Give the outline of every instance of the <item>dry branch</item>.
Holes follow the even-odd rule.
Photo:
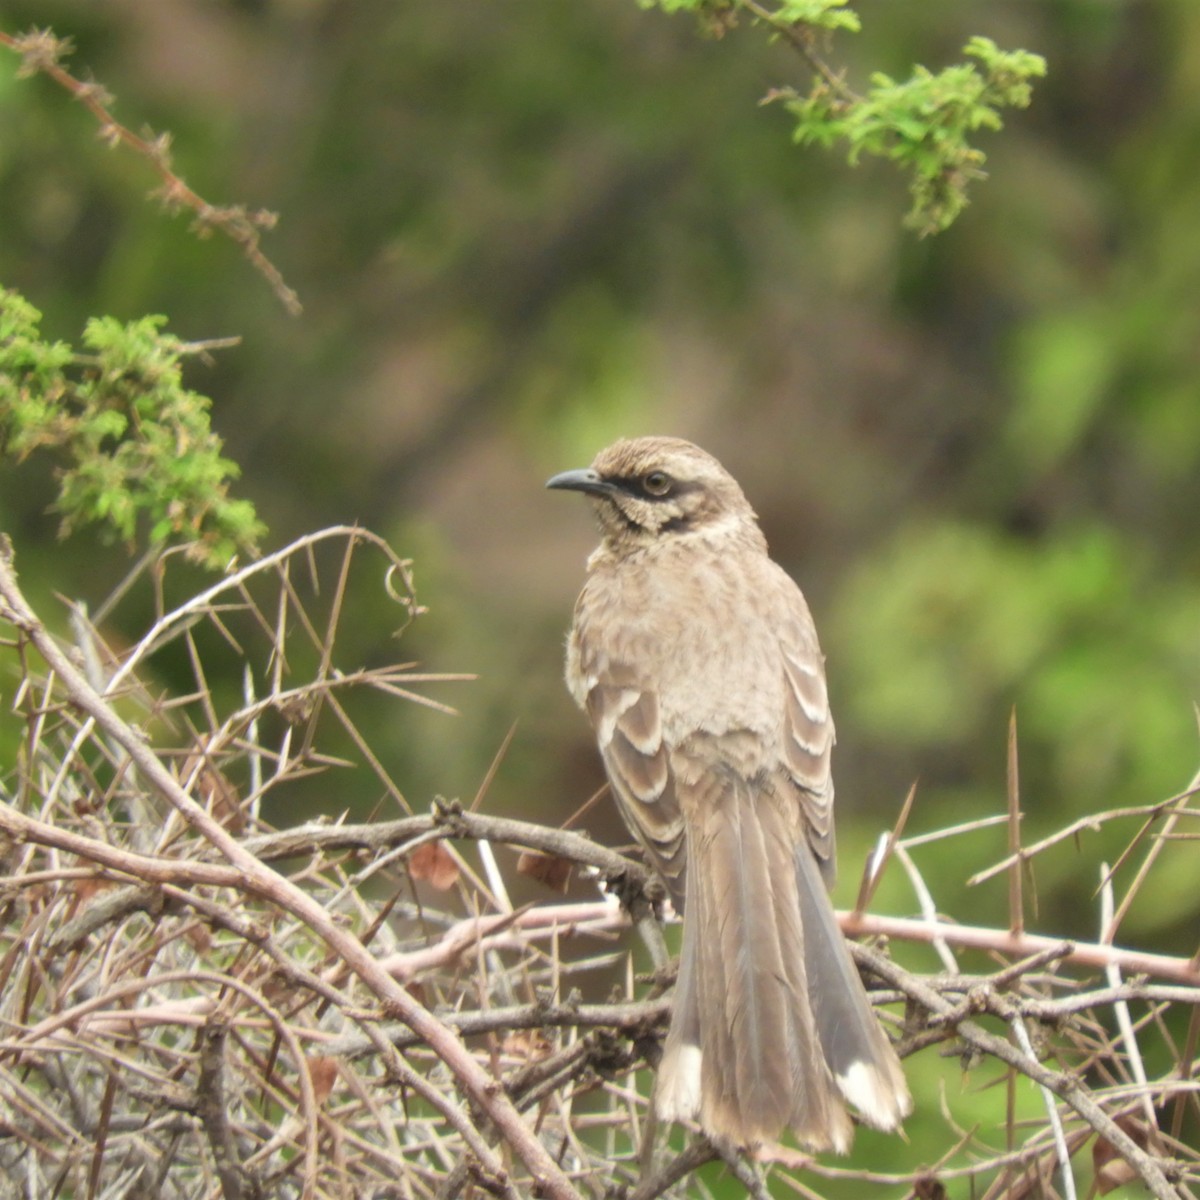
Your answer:
[[[635,979],[628,911],[594,889],[614,890],[647,928],[657,893],[647,869],[585,836],[439,802],[417,815],[351,715],[358,692],[438,706],[418,688],[437,679],[404,665],[339,670],[337,636],[361,555],[392,571],[406,622],[418,609],[405,562],[360,529],[316,533],[172,607],[160,571],[155,623],[118,658],[76,612],[71,628],[87,652],[77,656],[56,641],[19,592],[8,556],[0,560],[0,615],[14,634],[0,649],[19,676],[11,711],[23,725],[20,756],[0,787],[0,1178],[29,1178],[47,1195],[60,1179],[80,1194],[114,1195],[128,1185],[173,1200],[216,1188],[226,1197],[545,1195],[707,1196],[700,1167],[722,1156],[702,1139],[654,1134],[643,1086],[670,1014],[669,974]],[[1174,1014],[1200,1013],[1200,974],[1191,960],[1110,945],[1070,942],[1025,931],[1015,890],[1009,930],[936,920],[937,902],[907,851],[932,835],[902,836],[897,826],[886,845],[913,882],[924,921],[854,911],[841,919],[852,936],[941,944],[947,970],[923,976],[864,946],[855,951],[879,1004],[906,1003],[899,1044],[918,1081],[938,1050],[1046,1088],[1050,1106],[1027,1129],[1002,1116],[991,1129],[947,1119],[944,1150],[931,1166],[894,1141],[895,1169],[817,1162],[787,1147],[761,1147],[756,1160],[728,1156],[722,1169],[753,1195],[818,1195],[852,1182],[931,1195],[947,1181],[969,1179],[978,1194],[1017,1196],[1084,1173],[1080,1150],[1108,1156],[1160,1198],[1186,1196],[1200,1174],[1200,1156],[1179,1136],[1199,1123],[1195,1028]],[[403,815],[366,824],[314,822],[276,832],[263,825],[258,805],[312,776],[352,768],[368,773]],[[513,908],[502,846],[568,862],[592,894]],[[142,682],[155,656],[183,641],[196,682],[190,693],[156,700]],[[201,648],[206,630],[245,665],[249,682],[240,701],[217,702]],[[441,892],[408,874],[416,851],[443,843]],[[1014,865],[1040,848],[1020,846],[1014,753],[1006,824]],[[1183,797],[1128,813],[1138,827],[1190,813]],[[989,974],[963,974],[953,952],[981,949],[1001,963]],[[327,731],[350,737],[353,755],[328,753]],[[486,847],[478,877],[469,864],[471,841]],[[1146,1120],[1167,1104],[1175,1107],[1158,1132]],[[1122,977],[1091,983],[1086,977],[1111,967]],[[289,674],[302,658],[311,663],[309,679]]]
[[[109,146],[123,145],[148,162],[161,180],[156,195],[170,213],[186,209],[193,213],[193,228],[202,236],[216,229],[230,238],[267,282],[289,315],[298,316],[303,310],[297,293],[286,283],[281,273],[261,249],[261,233],[277,224],[276,214],[263,210],[250,211],[243,206],[218,206],[208,203],[174,171],[171,159],[169,134],[139,136],[112,115],[113,97],[97,83],[76,78],[61,63],[74,50],[69,39],[57,38],[49,29],[35,30],[19,36],[0,31],[0,44],[22,56],[18,77],[44,74],[76,99],[96,121],[98,137]]]
[[[507,1098],[458,1038],[388,974],[352,933],[337,924],[323,906],[310,895],[251,855],[182,788],[174,776],[140,736],[92,687],[50,635],[29,606],[17,584],[10,551],[0,552],[0,616],[27,638],[66,687],[68,697],[129,755],[129,759],[155,791],[230,862],[239,889],[275,906],[302,922],[357,974],[389,1015],[400,1018],[444,1061],[471,1098],[503,1134],[530,1171],[535,1190],[562,1200],[574,1200],[578,1192]],[[474,1148],[487,1172],[505,1194],[514,1194],[500,1160],[477,1139]],[[24,823],[24,836],[34,833],[33,825]],[[83,839],[73,841],[76,852],[83,851]],[[302,1195],[313,1195],[307,1186]],[[17,814],[4,814],[9,821]]]

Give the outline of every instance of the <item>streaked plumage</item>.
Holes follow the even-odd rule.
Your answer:
[[[738,485],[712,456],[680,439],[655,437],[621,441],[599,454],[591,469],[556,475],[547,486],[583,491],[594,497],[603,537],[589,564],[568,644],[567,685],[590,719],[621,812],[686,917],[675,1008],[657,1081],[656,1108],[666,1120],[696,1119],[708,1133],[744,1146],[769,1141],[788,1128],[809,1148],[847,1150],[853,1133],[845,1099],[873,1126],[895,1129],[912,1106],[900,1065],[871,1008],[841,936],[825,889],[835,870],[830,759],[834,737],[820,649],[807,604],[793,581],[770,558],[755,516]]]

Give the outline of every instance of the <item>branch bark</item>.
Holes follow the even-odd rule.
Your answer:
[[[1195,987],[1200,986],[1200,971],[1195,960],[1126,949],[1109,944],[1066,942],[1060,938],[988,928],[874,915],[838,914],[843,930],[851,938],[877,936],[912,942],[933,942],[939,939],[949,944],[1024,958],[1067,945],[1070,949],[1062,955],[1063,961],[1098,969],[1114,964],[1129,974],[1156,977]]]
[[[985,1030],[967,1015],[972,1009],[970,996],[964,1004],[956,1005],[944,998],[933,988],[894,963],[884,955],[858,947],[854,956],[861,963],[866,963],[874,973],[912,999],[930,1014],[941,1018],[953,1027],[964,1041],[981,1051],[1011,1066],[1064,1101],[1086,1123],[1132,1166],[1157,1200],[1179,1200],[1180,1193],[1169,1180],[1160,1161],[1148,1153],[1089,1095],[1079,1081],[1067,1073],[1053,1070],[1005,1039]],[[988,997],[987,1008],[1010,1020],[1020,1013],[1016,1003],[1006,1007],[1001,996],[992,992]]]
[[[363,981],[389,1014],[403,1021],[448,1067],[471,1100],[483,1111],[529,1170],[534,1194],[550,1196],[555,1200],[580,1200],[579,1193],[499,1086],[470,1053],[460,1038],[393,979],[355,935],[335,922],[332,915],[313,898],[259,860],[190,797],[144,739],[100,696],[52,637],[27,602],[17,583],[10,545],[0,547],[0,614],[28,639],[63,682],[71,698],[123,750],[140,773],[231,865],[227,867],[188,864],[189,870],[212,874],[205,881],[238,888],[268,900],[304,923]],[[488,1150],[482,1165],[514,1200],[518,1193],[498,1157]],[[0,807],[6,824],[20,828],[20,814],[6,804]]]

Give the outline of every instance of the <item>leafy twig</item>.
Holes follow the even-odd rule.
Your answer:
[[[917,65],[908,80],[898,81],[876,72],[865,94],[853,89],[816,49],[817,38],[828,38],[838,31],[860,32],[862,22],[845,0],[641,0],[669,11],[690,10],[698,16],[702,28],[720,35],[741,11],[785,41],[804,61],[814,79],[806,93],[790,87],[773,88],[765,99],[782,101],[795,120],[792,137],[800,144],[843,145],[852,165],[865,155],[887,158],[909,174],[912,206],[904,221],[922,237],[948,228],[967,204],[967,185],[983,176],[984,153],[972,144],[977,131],[1001,129],[1001,109],[1026,107],[1030,103],[1032,82],[1046,73],[1045,59],[1024,50],[1004,51],[988,38],[972,37],[962,51],[968,61],[935,73]]]
[[[152,316],[125,323],[107,317],[89,320],[82,337],[89,354],[78,356],[64,342],[44,340],[39,327],[41,314],[16,293],[0,287],[0,447],[18,460],[46,450],[59,458],[57,511],[61,514],[60,534],[64,536],[83,524],[97,524],[132,547],[142,531],[157,550],[172,540],[182,544],[193,559],[222,570],[240,551],[252,554],[264,530],[249,502],[228,497],[229,482],[240,474],[236,464],[222,456],[222,441],[211,429],[209,398],[183,387],[181,364],[190,347],[161,329],[165,319]],[[149,530],[138,529],[141,518],[148,520]]]

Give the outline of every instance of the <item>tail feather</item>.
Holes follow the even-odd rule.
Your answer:
[[[796,1027],[796,981],[785,966],[775,892],[764,829],[740,797],[727,796],[712,814],[690,861],[701,867],[709,886],[700,888],[700,1005],[706,1055],[702,1077],[702,1118],[715,1126],[753,1131],[772,1125],[789,1112],[797,1076],[804,1072],[798,1057],[811,1054],[816,1042],[811,1020]]]
[[[912,1102],[900,1063],[870,1004],[835,917],[814,857],[805,843],[796,848],[795,858],[800,908],[805,932],[804,951],[810,986],[809,993],[823,1055],[844,1097],[854,1105],[866,1123],[884,1130],[896,1129],[911,1109]]]
[[[696,1119],[710,1134],[743,1146],[774,1140],[787,1128],[809,1149],[847,1152],[854,1132],[844,1101],[852,1103],[871,1126],[894,1129],[912,1107],[899,1063],[872,1010],[837,924],[815,862],[800,829],[801,816],[794,801],[734,776],[696,782],[689,813],[684,931],[674,1015],[659,1071],[655,1108],[667,1120]]]
[[[672,1019],[658,1071],[655,1097],[657,1114],[666,1121],[692,1120],[700,1111],[701,1034],[697,996],[698,971],[696,962],[697,920],[690,916],[684,922]],[[694,894],[697,872],[693,870],[687,874],[684,910],[691,915],[700,903]]]
[[[783,805],[739,779],[725,779],[721,793],[702,798],[689,825],[686,915],[675,1016],[660,1067],[657,1107],[663,1118],[697,1117],[705,1130],[743,1146],[774,1139],[787,1127],[811,1148],[847,1150],[853,1130],[822,1054],[808,997],[803,929],[792,860],[796,820]]]

